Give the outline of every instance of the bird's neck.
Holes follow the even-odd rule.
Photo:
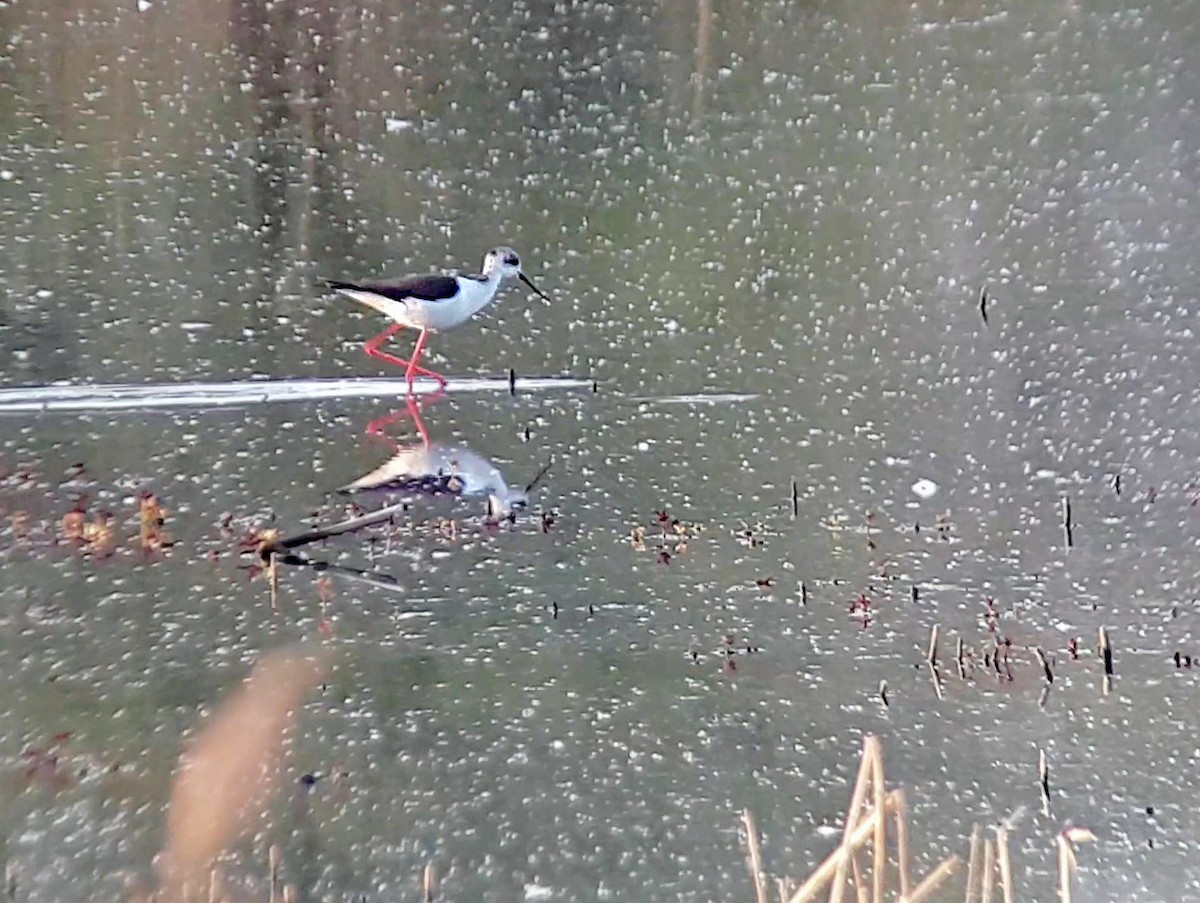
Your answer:
[[[472,315],[487,306],[495,297],[499,289],[501,281],[500,273],[494,270],[483,274],[485,281],[475,283],[476,288],[467,298],[467,305]]]

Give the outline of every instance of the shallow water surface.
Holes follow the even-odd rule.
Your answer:
[[[1200,888],[1194,817],[1198,670],[1175,666],[1173,654],[1198,656],[1195,292],[1200,219],[1197,4],[914,3],[863,13],[855,4],[742,3],[294,4],[11,0],[0,5],[0,367],[0,640],[8,677],[0,691],[4,850],[19,899],[95,899],[151,875],[180,740],[265,650],[321,635],[337,650],[332,676],[305,704],[273,820],[229,857],[233,876],[260,880],[273,842],[302,901],[416,898],[424,863],[434,861],[445,899],[747,899],[751,893],[737,816],[755,812],[770,874],[803,877],[833,847],[865,732],[882,736],[891,780],[908,790],[919,870],[965,848],[972,824],[1009,821],[1018,900],[1053,898],[1056,834],[1069,822],[1097,833],[1079,852],[1078,895],[1086,900],[1181,900]],[[360,352],[380,318],[322,290],[322,279],[471,266],[494,244],[514,245],[551,304],[511,287],[482,317],[430,341],[429,365],[452,375],[446,397],[423,396],[418,429],[389,373]],[[285,567],[276,604],[238,543],[263,527],[290,534],[404,497],[411,505],[393,523],[304,548],[341,572]],[[472,478],[410,480],[437,494],[336,492],[398,455],[431,461],[420,431]],[[112,512],[112,554],[88,554],[60,538],[66,514]],[[137,500],[152,490],[167,508],[168,550],[137,550]],[[528,508],[496,524],[487,517],[489,491],[530,485]],[[1094,639],[1106,626],[1115,646],[1116,681],[1106,695]],[[923,663],[932,626],[941,627],[941,694]],[[1051,763],[1051,809],[1040,811],[1038,749]],[[29,757],[65,732],[56,769]],[[973,659],[961,679],[953,659],[960,636]],[[81,397],[78,385],[149,386]]]

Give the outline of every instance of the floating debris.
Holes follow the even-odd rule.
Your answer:
[[[924,500],[929,499],[936,495],[939,488],[935,482],[929,479],[921,478],[911,485],[911,490],[915,496]]]

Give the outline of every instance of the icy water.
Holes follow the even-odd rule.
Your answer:
[[[1079,899],[1176,901],[1200,894],[1196,791],[1199,673],[1172,660],[1199,654],[1196,290],[1200,228],[1200,7],[1195,2],[818,4],[729,2],[296,4],[5,0],[0,14],[0,365],[4,389],[57,383],[158,385],[393,376],[360,352],[380,318],[320,289],[322,278],[475,266],[488,246],[513,244],[552,305],[511,287],[488,314],[431,342],[431,365],[474,383],[421,410],[432,448],[517,490],[541,476],[514,523],[485,524],[486,496],[418,498],[395,526],[307,548],[312,558],[392,576],[395,585],[286,568],[275,608],[237,541],[265,525],[290,533],[343,518],[351,502],[332,492],[421,444],[411,417],[367,426],[404,407],[400,397],[247,398],[237,404],[5,412],[0,417],[1,835],[16,900],[117,899],[130,879],[151,875],[179,742],[265,650],[323,634],[338,649],[334,674],[305,704],[276,819],[230,858],[231,873],[262,875],[267,843],[279,843],[300,900],[416,900],[424,863],[435,862],[443,899],[726,900],[751,898],[737,813],[756,813],[771,875],[804,876],[832,847],[864,732],[884,739],[890,779],[908,790],[920,870],[965,847],[971,824],[1010,821],[1018,900],[1056,894],[1054,836],[1069,822],[1097,833],[1080,851]],[[78,502],[115,516],[111,556],[53,539]],[[169,551],[138,552],[136,498],[151,489],[168,509]],[[1103,625],[1115,646],[1115,681],[1105,696],[1094,642]],[[942,699],[923,664],[932,625],[941,625]],[[1051,809],[1040,811],[1038,749],[1051,763]],[[507,387],[507,372],[583,381]],[[981,657],[1005,637],[1013,647],[1000,673]],[[952,662],[958,637],[977,659],[964,680]],[[35,757],[68,731],[55,768]],[[1073,547],[1064,539],[1062,500],[1072,505]]]

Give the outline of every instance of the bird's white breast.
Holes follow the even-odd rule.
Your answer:
[[[498,285],[492,282],[483,282],[464,278],[459,283],[459,292],[452,298],[433,301],[410,299],[405,302],[405,315],[408,325],[434,332],[449,329],[464,322],[488,304],[495,296]]]

